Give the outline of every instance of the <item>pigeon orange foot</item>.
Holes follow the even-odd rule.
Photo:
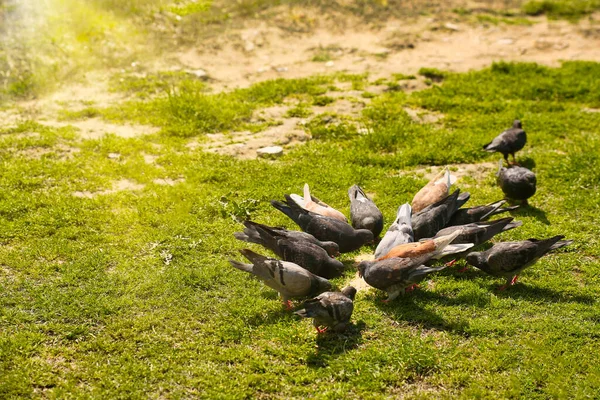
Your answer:
[[[320,329],[322,328],[316,327],[315,327],[319,335],[320,334],[324,333],[326,332],[328,328],[327,327]]]
[[[291,301],[290,300],[286,300],[283,304],[286,310],[288,311],[293,309],[293,305]]]

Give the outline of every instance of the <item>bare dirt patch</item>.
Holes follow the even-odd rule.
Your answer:
[[[109,123],[99,118],[92,118],[78,121],[73,121],[66,123],[53,120],[43,122],[48,125],[57,127],[72,126],[79,130],[79,134],[82,139],[99,139],[108,134],[112,134],[124,138],[130,138],[157,133],[159,128],[147,125],[131,124],[126,124],[122,125]]]
[[[141,190],[145,188],[145,184],[140,184],[131,180],[127,179],[121,179],[112,183],[112,188],[108,190],[99,191],[95,192],[85,191],[76,191],[71,194],[75,197],[84,198],[90,199],[100,195],[104,195],[116,193],[122,191],[136,191]]]
[[[456,176],[458,180],[457,184],[460,185],[460,178],[467,176],[471,177],[476,180],[484,179],[494,172],[498,169],[498,164],[495,162],[483,162],[485,163],[467,164],[451,164],[447,165],[452,175]],[[441,170],[446,168],[446,166],[422,166],[409,171],[402,171],[400,175],[417,175],[429,180],[438,175]]]
[[[430,67],[461,72],[485,67],[498,60],[515,61],[529,61],[555,66],[562,60],[600,60],[600,36],[587,33],[594,27],[593,21],[596,17],[574,24],[564,21],[549,21],[544,17],[530,18],[534,25],[477,24],[425,17],[417,18],[411,21],[394,19],[384,22],[375,28],[348,17],[347,29],[333,29],[327,22],[319,21],[318,28],[299,34],[261,22],[249,21],[243,29],[229,32],[230,41],[224,41],[219,49],[199,47],[189,48],[174,55],[182,65],[191,68],[203,68],[215,81],[216,90],[248,86],[258,81],[282,77],[293,78],[336,72],[361,73],[368,72],[372,78],[389,77],[394,73],[415,74],[421,67]],[[315,52],[325,51],[328,62],[315,62]],[[238,45],[241,37],[246,45]]]

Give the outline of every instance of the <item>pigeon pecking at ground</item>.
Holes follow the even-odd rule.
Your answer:
[[[455,234],[449,235],[436,243],[430,243],[422,247],[421,250],[416,252],[409,257],[395,257],[378,260],[361,262],[358,266],[359,275],[371,286],[388,292],[388,301],[395,299],[398,295],[413,287],[430,273],[442,270],[446,266],[436,267],[428,267],[422,264],[433,258],[440,255],[449,244],[460,232],[456,232]],[[461,246],[472,246],[470,245],[458,245]]]
[[[313,213],[304,209],[298,205],[286,194],[286,203],[273,200],[271,203],[274,207],[284,213],[300,226],[302,230],[311,234],[321,241],[332,241],[338,244],[340,252],[345,253],[358,249],[367,243],[373,242],[374,238],[373,234],[370,230],[364,229],[360,229],[356,230],[348,224],[339,220]]]
[[[455,211],[467,201],[470,196],[468,192],[462,193],[457,189],[453,193],[441,200],[427,207],[420,212],[412,215],[412,225],[415,241],[425,238],[430,238],[436,235],[438,231],[445,227],[450,220]]]
[[[350,208],[351,220],[352,226],[356,229],[366,229],[370,230],[375,238],[378,237],[383,229],[383,215],[374,202],[367,197],[362,189],[358,185],[354,185],[348,189],[349,198],[351,203]]]
[[[309,184],[304,184],[304,197],[295,194],[291,194],[290,197],[299,205],[305,209],[321,215],[326,216],[337,219],[344,222],[348,221],[344,214],[323,202],[310,194]]]
[[[450,173],[447,167],[446,169],[442,171],[415,194],[411,204],[413,212],[417,213],[426,207],[443,199],[449,195],[450,186],[456,182],[456,177],[450,174]]]
[[[524,241],[512,242],[503,242],[496,244],[484,252],[473,252],[468,254],[466,258],[467,263],[491,275],[499,277],[503,277],[507,279],[506,284],[500,287],[499,290],[504,290],[507,286],[515,284],[520,273],[526,268],[532,265],[549,252],[573,243],[573,240],[564,240],[564,235],[558,235],[551,238],[542,240],[530,239]]]
[[[514,120],[512,128],[504,131],[496,137],[489,143],[483,146],[483,150],[490,152],[499,152],[503,154],[504,158],[509,166],[508,156],[510,153],[513,157],[513,161],[516,165],[515,153],[520,150],[525,146],[527,140],[525,131],[522,128],[520,120]]]
[[[394,247],[398,245],[412,242],[414,241],[411,219],[411,206],[407,203],[406,203],[399,207],[396,219],[389,228],[375,250],[375,259],[386,254]]]
[[[343,332],[348,326],[353,310],[354,306],[353,302],[357,291],[354,287],[350,286],[344,288],[341,292],[325,292],[314,298],[307,300],[303,303],[303,308],[294,313],[304,318],[313,318],[313,324],[319,333],[323,333],[329,328],[337,332]],[[322,325],[325,328],[321,329]]]
[[[533,196],[536,192],[536,176],[533,172],[526,168],[518,166],[512,166],[508,168],[502,166],[502,161],[500,161],[500,165],[497,174],[497,182],[507,198],[514,201],[521,201],[521,205],[528,205],[527,199]]]
[[[243,249],[239,252],[253,264],[247,264],[231,259],[229,261],[232,266],[243,271],[250,273],[256,276],[260,279],[268,286],[279,292],[285,305],[290,309],[291,307],[290,299],[295,298],[313,296],[331,289],[331,283],[326,279],[320,277],[293,263],[266,257],[256,253],[248,249]]]
[[[235,232],[234,235],[236,239],[250,243],[256,243],[268,248],[279,256],[277,248],[270,248],[258,232],[259,227],[272,235],[290,240],[291,241],[300,241],[312,243],[326,250],[329,255],[333,257],[340,255],[338,243],[330,241],[320,241],[312,235],[308,233],[300,231],[292,231],[279,227],[272,227],[247,220],[243,222],[245,228],[243,232]]]
[[[261,244],[272,251],[285,261],[292,262],[304,268],[317,275],[328,279],[340,276],[343,272],[344,266],[341,262],[329,256],[327,252],[322,248],[312,243],[305,241],[298,241],[290,240],[273,232],[258,226],[255,228],[262,242]]]

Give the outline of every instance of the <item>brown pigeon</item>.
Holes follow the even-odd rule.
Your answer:
[[[299,205],[305,209],[320,215],[326,216],[337,219],[344,222],[348,221],[344,214],[323,202],[310,194],[309,184],[304,184],[304,197],[295,194],[291,194],[290,197]]]
[[[414,195],[411,206],[413,213],[417,213],[426,207],[439,201],[448,196],[451,185],[455,183],[456,177],[450,174],[448,167],[444,170],[443,170]]]

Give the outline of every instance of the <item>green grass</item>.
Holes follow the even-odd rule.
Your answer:
[[[110,135],[98,140],[80,140],[74,130],[49,128],[30,120],[0,133],[0,397],[101,398],[195,397],[212,398],[398,398],[594,398],[600,389],[599,338],[600,243],[597,236],[600,165],[599,114],[583,110],[599,106],[600,63],[570,62],[559,68],[499,63],[485,70],[461,74],[424,70],[444,78],[427,90],[408,94],[398,91],[375,96],[360,121],[368,133],[359,135],[355,122],[341,116],[313,117],[306,127],[316,139],[289,151],[277,161],[241,160],[188,149],[186,137],[247,123],[252,111],[285,101],[285,97],[320,97],[340,79],[362,87],[367,77],[350,76],[270,81],[229,93],[211,94],[177,81],[169,95],[153,95],[122,104],[124,118],[151,122],[166,129],[155,135],[128,139]],[[538,192],[530,201],[532,207],[514,213],[524,226],[501,235],[501,240],[543,237],[561,233],[577,241],[574,246],[544,259],[524,273],[520,283],[503,293],[494,290],[501,282],[474,270],[461,274],[449,270],[432,277],[433,284],[388,304],[382,304],[383,293],[371,290],[358,293],[352,327],[345,335],[316,335],[310,323],[283,311],[275,293],[256,280],[228,266],[227,257],[240,258],[232,233],[242,228],[233,218],[248,216],[263,223],[293,227],[268,201],[299,190],[309,181],[315,195],[348,214],[347,188],[356,182],[373,194],[389,225],[399,204],[408,201],[426,180],[410,170],[420,165],[495,162],[500,157],[483,152],[480,147],[517,118],[522,120],[530,142],[517,158],[538,175]],[[492,174],[462,177],[457,186],[472,193],[470,204],[482,204],[502,197]],[[445,115],[435,126],[414,122],[402,108],[415,107]],[[122,179],[146,186],[137,190],[109,192],[89,198],[74,197],[73,192],[103,192]],[[343,257],[349,271],[333,282],[341,288],[354,274],[351,254]],[[184,179],[173,186],[156,184],[155,179]],[[145,163],[144,154],[157,156],[155,163]],[[78,149],[67,157],[64,148]]]
[[[575,21],[600,9],[600,0],[531,0],[522,5],[522,9],[525,14],[530,15],[540,15],[544,14],[553,19],[565,19]]]

